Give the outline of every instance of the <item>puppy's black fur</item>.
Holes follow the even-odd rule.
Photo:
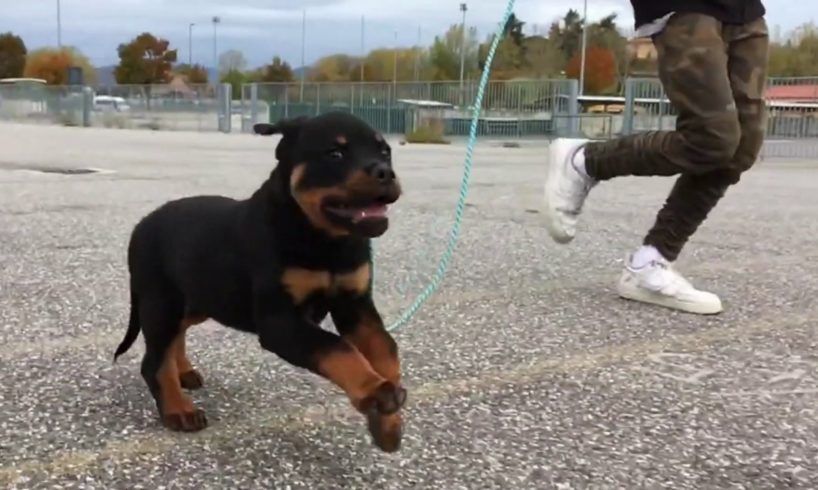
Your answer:
[[[124,339],[115,352],[115,360],[130,348],[141,330],[147,343],[141,372],[156,402],[163,423],[172,430],[196,431],[207,427],[206,417],[180,390],[199,388],[204,382],[185,354],[185,330],[210,318],[229,327],[258,335],[261,346],[290,363],[327,378],[345,391],[355,408],[367,416],[369,429],[377,446],[386,451],[398,450],[401,437],[400,409],[407,393],[401,386],[397,346],[385,328],[370,296],[369,241],[389,228],[384,208],[398,199],[402,191],[392,166],[390,145],[362,120],[339,112],[320,116],[255,125],[257,135],[282,134],[275,151],[278,162],[268,179],[246,201],[217,196],[188,197],[166,203],[143,218],[133,230],[128,249],[132,316]],[[340,335],[321,329],[318,324],[330,313]]]

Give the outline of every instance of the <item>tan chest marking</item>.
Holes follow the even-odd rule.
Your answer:
[[[295,267],[286,269],[282,277],[281,281],[296,304],[301,304],[311,295],[319,293],[334,295],[340,292],[353,293],[357,295],[364,295],[369,286],[370,270],[369,264],[365,264],[354,271],[342,274],[332,275],[327,271],[322,271],[299,268]]]

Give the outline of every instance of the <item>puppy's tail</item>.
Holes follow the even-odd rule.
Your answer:
[[[116,350],[114,357],[114,362],[130,348],[139,335],[140,327],[138,311],[139,311],[138,299],[134,291],[132,289],[131,296],[130,317],[128,327],[124,338]]]

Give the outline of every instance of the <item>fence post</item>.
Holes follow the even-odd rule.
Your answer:
[[[392,89],[392,85],[388,85],[387,88],[387,108],[386,106],[387,112],[387,134],[392,134],[392,96],[393,98]]]
[[[317,116],[320,115],[320,106],[321,108],[320,101],[320,95],[321,97],[320,91],[321,83],[317,81],[316,86],[316,111],[315,115]]]
[[[217,86],[218,130],[224,133],[231,133],[232,113],[232,85],[223,83]]]
[[[580,133],[580,122],[579,99],[578,101],[579,93],[579,81],[575,79],[567,79],[568,89],[568,109],[569,121],[570,121],[568,130],[570,136],[578,136]]]
[[[631,78],[627,78],[625,82],[624,93],[625,101],[623,113],[622,134],[625,135],[629,135],[633,133],[634,103],[634,91],[635,93],[634,84],[637,81]]]
[[[251,132],[254,125],[258,123],[258,83],[252,83],[250,86],[250,101],[251,109],[250,113],[251,121]]]
[[[83,104],[82,109],[82,125],[85,127],[91,127],[92,125],[91,116],[92,118],[92,109],[94,102],[93,89],[87,85],[82,88],[82,100]]]

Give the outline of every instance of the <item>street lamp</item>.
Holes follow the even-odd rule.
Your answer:
[[[583,24],[582,31],[581,62],[580,71],[579,92],[580,96],[584,94],[585,65],[586,58],[587,38],[587,0],[584,0]]]
[[[300,90],[300,101],[303,102],[304,94],[304,87],[306,74],[305,61],[306,28],[306,9],[303,9],[302,15],[301,50],[301,67]]]
[[[192,39],[193,27],[197,24],[193,23],[189,23],[189,61],[188,65],[192,67],[193,63],[193,43]]]
[[[467,7],[467,3],[460,3],[460,11],[462,12],[461,37],[461,49],[460,72],[460,88],[462,92],[464,80],[464,72],[466,44],[466,34],[465,27]]]
[[[398,34],[397,29],[394,33],[395,40],[393,52],[393,88],[397,87],[396,86],[397,80],[397,73],[398,51]]]
[[[57,41],[58,49],[62,47],[61,21],[61,0],[56,0],[57,20]]]
[[[218,55],[217,32],[217,27],[221,20],[219,16],[215,16],[212,18],[213,28],[213,51],[214,69],[218,79]]]

